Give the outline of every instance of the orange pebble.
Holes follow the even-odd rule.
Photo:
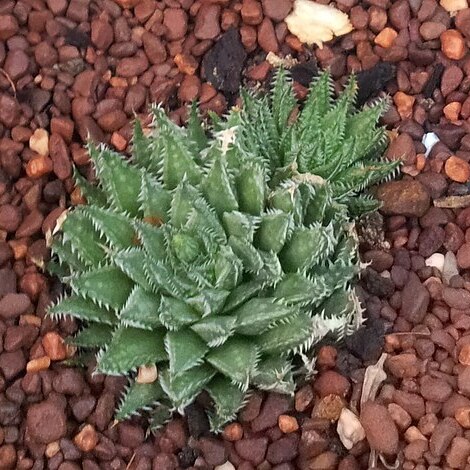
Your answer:
[[[375,44],[376,44],[384,48],[388,48],[391,47],[396,38],[397,38],[398,34],[395,30],[389,27],[386,27],[376,36],[374,40]]]
[[[116,88],[117,87],[121,87],[126,88],[128,84],[127,79],[122,77],[111,77],[109,81],[109,83],[112,87]]]
[[[27,175],[31,178],[39,178],[42,176],[52,172],[53,170],[53,164],[51,159],[46,156],[40,155],[40,156],[33,158],[27,163],[26,167],[26,171]]]
[[[242,439],[243,435],[243,429],[240,423],[235,422],[227,425],[224,429],[223,434],[225,439],[231,442],[234,442],[239,440]]]
[[[466,52],[465,42],[462,35],[458,30],[450,29],[445,31],[440,35],[441,45],[441,49],[445,56],[453,60],[459,60],[463,58]]]
[[[84,452],[89,452],[93,450],[97,446],[99,439],[98,434],[95,429],[91,424],[86,424],[82,429],[74,438],[73,440],[75,444],[78,448]]]
[[[288,34],[285,39],[285,43],[292,49],[298,52],[303,52],[304,50],[304,46],[302,42],[295,36],[290,34]]]
[[[48,332],[42,339],[42,345],[47,356],[52,360],[62,360],[66,358],[67,354],[66,348],[62,337],[58,333],[54,332]]]
[[[295,417],[287,415],[280,415],[278,419],[278,425],[280,429],[283,433],[291,433],[296,431],[299,429],[299,425],[297,420]]]
[[[119,151],[123,151],[125,150],[127,146],[127,142],[125,138],[120,134],[117,132],[113,132],[112,136],[111,137],[111,144]]]
[[[413,106],[415,102],[415,97],[406,94],[403,92],[399,91],[394,95],[393,100],[402,119],[408,119],[412,117],[413,110]]]
[[[464,160],[456,156],[450,156],[445,163],[444,169],[447,176],[452,180],[456,182],[462,183],[466,183],[470,178],[470,165]]]
[[[51,361],[49,357],[48,356],[44,356],[39,358],[30,360],[27,364],[26,366],[26,370],[28,373],[32,373],[37,372],[48,369],[50,365]]]
[[[55,456],[60,450],[60,445],[58,441],[53,441],[47,445],[45,451],[45,455],[49,458],[51,458]]]
[[[451,102],[444,107],[443,112],[445,116],[449,121],[453,122],[458,120],[462,106],[462,104],[458,102]]]
[[[461,407],[463,408],[458,408],[455,413],[454,416],[456,420],[463,428],[468,429],[470,428],[470,407]]]
[[[424,154],[418,154],[416,160],[416,169],[421,172],[424,168],[426,163],[426,158]]]
[[[31,314],[23,314],[22,316],[21,314],[19,321],[19,325],[31,325],[35,326],[39,328],[41,326],[42,322],[41,318],[35,315]]]
[[[174,61],[180,72],[190,75],[194,75],[198,67],[198,62],[191,56],[187,54],[175,54]]]
[[[466,344],[461,348],[458,359],[460,364],[466,365],[466,366],[470,365],[470,344]]]
[[[16,260],[24,259],[25,258],[27,254],[28,246],[26,239],[21,239],[19,240],[11,240],[8,242],[13,252],[14,258]]]

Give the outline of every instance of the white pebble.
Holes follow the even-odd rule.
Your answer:
[[[455,12],[468,8],[468,5],[467,0],[441,0],[440,5],[448,12]]]
[[[425,261],[426,266],[429,266],[437,268],[438,270],[442,272],[444,268],[445,261],[445,257],[443,254],[439,253],[434,253],[434,254],[427,258]]]
[[[366,437],[364,429],[357,416],[351,411],[346,407],[342,409],[337,425],[337,432],[339,436],[340,440],[347,450],[351,449],[354,445],[362,440]]]
[[[427,157],[435,144],[441,140],[439,138],[435,133],[431,132],[423,135],[422,142],[426,149],[425,156]]]
[[[49,156],[49,135],[47,131],[43,129],[37,128],[31,136],[29,142],[30,149],[42,156]]]
[[[214,469],[215,470],[235,470],[235,468],[233,464],[229,461],[228,461],[224,463],[224,464],[216,466]]]

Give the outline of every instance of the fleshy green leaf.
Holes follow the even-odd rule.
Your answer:
[[[200,291],[198,295],[191,297],[187,299],[187,303],[195,308],[201,315],[206,316],[212,314],[216,314],[220,312],[224,306],[226,300],[230,293],[228,290],[205,288]]]
[[[125,249],[132,246],[135,234],[135,230],[132,224],[131,219],[115,211],[94,206],[86,206],[81,209],[84,215],[90,219],[94,227],[114,248],[121,249]]]
[[[243,406],[246,393],[228,379],[219,374],[209,383],[206,389],[214,402],[214,412],[210,414],[210,418],[211,430],[214,432],[219,432],[225,423],[232,420],[236,417],[236,414]]]
[[[223,222],[225,230],[227,235],[237,237],[251,242],[256,228],[256,219],[253,217],[243,213],[236,211],[231,212],[227,212],[223,214]]]
[[[236,331],[241,334],[251,336],[258,335],[280,320],[286,319],[297,314],[298,310],[296,308],[287,306],[280,303],[271,298],[255,298],[246,302],[240,307],[231,313],[237,317],[237,324]]]
[[[139,211],[139,205],[138,196],[140,192],[141,182],[141,173],[139,169],[130,165],[118,154],[105,147],[97,148],[90,144],[89,152],[99,176],[102,187],[107,196],[116,209],[133,215],[137,215]]]
[[[145,218],[152,220],[158,225],[168,221],[172,197],[170,192],[166,189],[148,174],[144,173],[142,176],[142,184],[139,198],[140,204],[140,208]]]
[[[263,215],[257,232],[255,238],[255,243],[258,248],[265,251],[271,251],[275,253],[279,253],[283,247],[286,241],[289,227],[292,223],[290,215],[280,211],[273,213]]]
[[[132,248],[130,249],[121,251],[113,255],[113,261],[120,269],[123,272],[133,281],[147,291],[151,291],[151,285],[147,277],[145,269],[145,260],[147,259],[147,255],[142,249],[136,248]]]
[[[90,266],[97,266],[105,259],[105,252],[102,246],[104,242],[97,232],[94,228],[92,223],[85,215],[81,209],[76,209],[68,214],[62,226],[63,236],[63,243],[69,243],[73,251],[77,254],[78,258]]]
[[[143,384],[135,382],[127,389],[115,415],[116,419],[120,421],[127,419],[134,415],[138,414],[142,410],[151,410],[164,395],[163,391],[159,383],[157,381],[149,384]]]
[[[100,347],[104,344],[106,344],[111,340],[113,331],[113,327],[109,325],[98,323],[91,323],[85,327],[81,330],[72,338],[68,342],[77,346],[85,348],[96,348]]]
[[[133,282],[119,269],[115,267],[103,267],[89,272],[83,273],[72,279],[70,284],[75,292],[80,293],[91,299],[95,303],[117,309],[121,308],[126,301],[133,287]]]
[[[137,233],[139,242],[143,245],[148,256],[154,261],[162,261],[166,259],[166,255],[165,236],[163,230],[150,224],[143,222],[140,223],[136,222]]]
[[[271,95],[273,115],[279,134],[281,134],[285,131],[288,124],[288,119],[296,104],[296,101],[291,84],[284,69],[282,68],[278,68],[274,79],[274,84]]]
[[[188,136],[191,141],[195,144],[196,151],[199,152],[206,148],[208,143],[208,139],[203,128],[201,120],[198,113],[197,102],[192,102],[191,104],[187,126]]]
[[[256,343],[261,353],[266,354],[281,354],[287,351],[301,351],[310,347],[310,341],[313,337],[314,331],[312,320],[307,314],[302,313],[291,318],[288,323],[283,323],[270,329],[256,338]]]
[[[171,331],[175,331],[179,330],[185,326],[196,322],[200,319],[200,315],[184,301],[168,296],[162,296],[159,311],[159,317],[160,321],[165,327]]]
[[[120,320],[124,326],[131,326],[139,328],[152,330],[161,326],[162,325],[159,318],[159,309],[161,298],[159,295],[147,291],[139,286],[135,286],[126,303],[119,313]]]
[[[156,408],[155,407],[149,417],[149,429],[153,432],[157,431],[170,421],[172,416],[172,412],[169,405],[164,404],[159,404]]]
[[[238,337],[233,337],[228,339],[225,343],[217,348],[212,350],[207,354],[206,359],[209,363],[227,377],[242,386],[247,387],[251,376],[256,367],[258,356],[258,351],[256,346],[252,341]]]
[[[242,261],[244,266],[247,271],[255,273],[259,272],[263,266],[263,260],[260,254],[252,244],[245,240],[241,238],[232,235],[229,239],[229,244],[236,256]]]
[[[172,124],[161,108],[154,108],[154,113],[156,122],[158,129],[160,141],[162,145],[163,159],[163,179],[165,187],[169,189],[175,189],[185,176],[191,184],[196,184],[200,182],[202,175],[200,168],[196,163],[190,150],[189,142],[181,130]]]
[[[159,376],[160,382],[163,389],[169,397],[174,405],[179,408],[183,408],[192,402],[195,398],[202,390],[207,383],[212,379],[216,372],[213,368],[206,364],[202,364],[187,371],[183,374],[171,380],[170,375],[168,370],[164,370]]]
[[[263,286],[262,282],[254,281],[241,284],[234,289],[229,296],[224,306],[224,312],[229,312],[241,305],[245,302],[259,293]]]
[[[106,196],[102,190],[98,187],[90,182],[80,174],[78,170],[74,167],[73,173],[73,177],[77,186],[79,187],[82,194],[86,199],[88,204],[103,207],[107,205]]]
[[[262,169],[259,165],[248,165],[241,170],[238,176],[236,185],[238,194],[239,204],[241,210],[252,215],[260,215],[263,209],[265,200],[266,184],[264,178],[264,173]]]
[[[231,181],[228,174],[226,165],[225,158],[221,156],[215,160],[203,184],[203,191],[206,199],[213,207],[219,216],[226,212],[234,211],[238,209],[238,204]]]
[[[200,364],[209,349],[197,334],[188,329],[184,329],[179,331],[170,331],[166,334],[165,341],[165,346],[169,359],[169,369],[172,380],[177,377],[183,374],[188,370]]]
[[[53,316],[58,315],[65,315],[73,317],[83,321],[97,322],[108,325],[114,325],[116,322],[115,314],[111,311],[105,308],[100,307],[90,300],[75,295],[71,295],[62,299],[56,304],[52,306],[48,309],[48,313]]]
[[[127,373],[137,367],[167,360],[167,357],[164,346],[164,338],[165,332],[162,328],[151,331],[130,327],[121,327],[114,333],[111,341],[106,349],[98,357],[97,370],[108,375],[121,375]]]
[[[282,250],[280,254],[281,264],[286,272],[293,272],[300,271],[311,268],[315,264],[321,263],[333,250],[335,243],[333,226],[323,227],[319,225],[314,225],[309,228],[299,228],[295,229],[291,237]]]
[[[286,358],[277,355],[275,356],[269,356],[261,360],[253,379],[254,384],[261,389],[279,393],[293,395],[295,390],[295,384],[293,379],[291,362]]]
[[[191,326],[191,329],[197,333],[211,348],[222,344],[233,334],[236,323],[236,317],[232,316],[209,316],[199,321]]]

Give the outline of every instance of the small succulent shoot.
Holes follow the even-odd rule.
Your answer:
[[[293,394],[296,376],[312,370],[312,346],[328,334],[340,338],[361,325],[361,310],[351,284],[359,270],[357,243],[350,226],[350,214],[375,208],[376,202],[358,195],[365,187],[388,176],[396,165],[378,160],[385,133],[376,124],[386,105],[381,101],[357,113],[353,107],[357,87],[353,78],[337,100],[333,99],[330,75],[323,73],[313,84],[301,111],[292,119],[297,106],[288,74],[279,69],[269,96],[257,96],[243,91],[243,109],[234,109],[205,132],[194,105],[186,129],[173,124],[160,107],[154,107],[152,135],[145,134],[139,122],[135,123],[132,158],[128,160],[104,146],[88,146],[99,183],[96,187],[78,175],[76,180],[88,203],[68,212],[52,242],[57,272],[68,287],[68,294],[48,310],[51,315],[76,317],[84,326],[72,341],[83,350],[97,350],[97,371],[104,374],[129,376],[130,383],[115,416],[120,420],[147,410],[152,429],[164,424],[174,410],[182,411],[204,390],[214,401],[208,417],[215,432],[235,417],[252,388]]]

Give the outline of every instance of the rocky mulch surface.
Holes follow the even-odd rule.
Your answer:
[[[337,7],[349,14],[355,31],[320,49],[306,49],[289,33],[283,20],[291,8],[291,0],[93,0],[6,0],[0,3],[0,344],[0,469],[166,469],[189,468],[229,470],[357,469],[369,466],[369,446],[383,453],[391,464],[399,454],[399,469],[468,468],[470,416],[470,287],[467,270],[470,266],[469,206],[470,144],[467,120],[470,116],[469,8],[452,16],[434,0],[336,0]],[[343,351],[326,346],[319,351],[319,377],[299,390],[293,402],[276,395],[254,394],[237,422],[227,427],[221,439],[209,435],[199,404],[187,409],[187,420],[175,419],[157,435],[146,439],[142,422],[113,423],[113,410],[124,385],[121,379],[93,376],[91,372],[65,368],[59,363],[76,352],[62,341],[78,328],[71,320],[55,324],[44,316],[45,306],[60,293],[60,287],[43,275],[42,267],[49,257],[44,236],[67,205],[82,201],[71,180],[72,163],[86,176],[91,176],[87,154],[81,147],[87,136],[124,151],[130,139],[130,119],[144,112],[150,102],[163,102],[176,122],[184,120],[187,102],[198,98],[203,110],[222,112],[235,100],[240,82],[264,81],[271,71],[265,53],[290,54],[311,65],[295,70],[297,92],[302,96],[316,65],[329,68],[339,82],[351,71],[372,70],[361,78],[360,101],[373,97],[384,87],[394,102],[384,121],[394,131],[387,157],[404,160],[404,181],[387,183],[377,191],[385,204],[387,248],[371,226],[364,232],[364,259],[372,262],[363,275],[361,293],[369,317],[370,327],[350,341]],[[334,421],[345,402],[354,407],[359,402],[365,367],[378,359],[383,344],[390,356],[384,365],[388,378],[376,401],[363,407],[361,418],[367,437],[348,451],[339,442]],[[428,152],[421,139],[433,130],[441,141]]]

